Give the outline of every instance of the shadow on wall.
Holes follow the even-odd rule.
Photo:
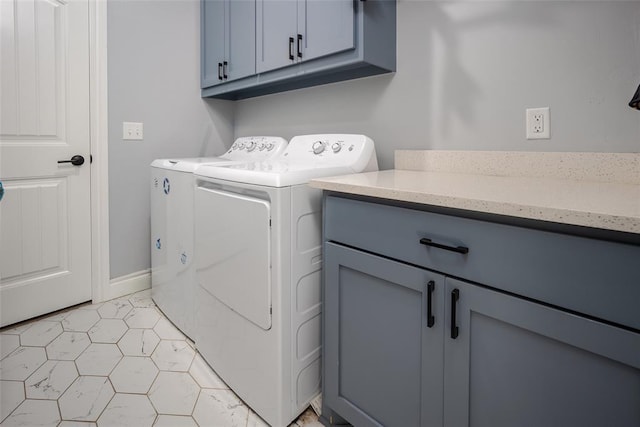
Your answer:
[[[465,69],[460,53],[460,38],[471,30],[486,29],[493,27],[512,27],[510,31],[525,29],[529,26],[537,28],[554,25],[553,11],[547,8],[528,9],[525,14],[520,4],[509,2],[490,3],[482,1],[479,6],[471,8],[468,2],[429,3],[429,23],[423,27],[428,28],[430,35],[425,38],[431,42],[431,47],[423,51],[428,56],[427,61],[439,70],[431,80],[432,118],[437,121],[441,136],[448,136],[457,119],[466,124],[472,124],[474,120],[474,112],[494,96],[503,99],[504,94],[483,93],[482,85],[478,85],[474,80],[474,69]],[[495,46],[487,45],[482,51],[478,51],[473,63],[482,63],[484,55],[487,62],[496,60]],[[494,62],[489,65],[501,71],[506,81],[522,78],[522,76],[509,75],[508,63],[514,58],[505,58],[504,64]],[[519,93],[512,93],[511,96],[517,97]],[[505,87],[513,87],[513,83]]]
[[[202,101],[205,104],[206,110],[211,120],[203,124],[201,135],[199,151],[197,157],[203,157],[218,156],[224,153],[230,147],[234,140],[233,131],[234,121],[235,103],[231,101],[203,98]]]

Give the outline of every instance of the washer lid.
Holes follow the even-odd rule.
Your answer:
[[[199,165],[207,164],[228,165],[243,162],[256,162],[274,158],[281,154],[287,147],[287,141],[281,137],[263,136],[251,136],[249,137],[241,137],[236,140],[228,151],[217,157],[181,158],[158,159],[153,161],[151,165],[153,167],[192,173]]]

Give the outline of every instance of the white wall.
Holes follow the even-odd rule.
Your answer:
[[[233,138],[233,102],[200,99],[199,66],[199,0],[140,1],[130,0],[109,0],[108,5],[108,73],[109,131],[110,276],[114,278],[147,269],[150,265],[149,164],[156,158],[179,157],[193,157],[221,154]],[[144,141],[122,141],[122,121],[144,122]]]
[[[639,152],[640,148],[640,113],[626,106],[640,81],[640,2],[602,1],[454,1],[398,0],[397,73],[239,101],[235,116],[235,136],[255,134],[275,134],[289,138],[297,134],[321,132],[350,132],[367,134],[375,140],[381,168],[393,168],[393,150],[399,149],[497,150]],[[525,108],[550,106],[552,139],[527,141],[525,137]]]

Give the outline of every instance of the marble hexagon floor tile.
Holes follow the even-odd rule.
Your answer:
[[[99,343],[117,343],[126,332],[128,328],[124,321],[120,319],[101,319],[89,330],[88,334],[92,342]]]
[[[77,379],[58,400],[61,415],[63,419],[73,421],[96,421],[115,393],[107,377],[82,376]]]
[[[0,381],[0,423],[16,408],[25,400],[24,386],[22,382],[16,381]]]
[[[25,400],[21,405],[12,412],[10,416],[6,418],[2,424],[3,427],[8,427],[19,426],[23,427],[40,426],[47,426],[56,427],[60,421],[60,416],[56,402],[51,400]]]
[[[76,360],[77,369],[81,375],[89,375],[106,376],[110,374],[123,356],[116,344],[92,343]]]
[[[127,426],[144,427],[152,427],[157,415],[147,396],[143,395],[117,393],[109,403],[98,419],[97,423],[99,427]]]
[[[183,416],[165,415],[159,414],[153,427],[198,427],[194,419],[190,416]]]
[[[172,372],[160,372],[154,383],[149,391],[149,397],[159,414],[176,415],[191,415],[198,396],[200,392],[200,388],[188,373]]]
[[[78,372],[73,361],[67,361],[49,360],[31,375],[25,382],[26,397],[30,399],[44,399],[55,400],[59,398],[62,394],[75,380],[78,376]]]
[[[77,310],[72,312],[71,312],[61,321],[63,329],[66,331],[86,332],[101,319],[96,310]]]
[[[47,345],[51,342],[63,332],[60,322],[38,321],[24,332],[20,334],[21,346],[36,346],[43,347]]]
[[[151,359],[147,357],[124,357],[110,375],[109,377],[116,391],[120,393],[147,393],[159,373],[158,369]]]
[[[202,388],[217,389],[230,389],[217,374],[209,367],[200,354],[197,354],[194,359],[189,371],[191,375]]]
[[[47,355],[49,359],[60,360],[75,360],[91,343],[86,333],[82,332],[65,332],[49,344],[46,348]]]
[[[0,360],[11,353],[15,350],[20,346],[20,339],[18,335],[0,334]]]
[[[160,318],[161,316],[159,312],[155,308],[151,307],[141,307],[143,308],[135,307],[124,319],[127,324],[129,328],[153,328]]]
[[[247,422],[248,414],[248,409],[236,395],[231,390],[215,390],[203,389],[200,394],[193,412],[193,416],[197,423],[202,426],[217,426],[240,427],[245,427]]]
[[[110,318],[123,319],[133,308],[131,304],[127,300],[117,299],[105,303],[97,310],[102,318]]]
[[[47,357],[44,349],[39,347],[20,347],[3,359],[0,363],[0,380],[10,380],[23,381],[37,369],[46,362]]]
[[[125,356],[151,356],[153,352],[161,340],[154,331],[150,329],[129,329],[118,343],[119,348]]]
[[[0,345],[3,357],[0,361],[0,426],[113,427],[117,426],[134,427],[150,426],[159,427],[266,427],[264,421],[244,404],[215,373],[196,351],[194,344],[155,308],[148,290],[104,303],[79,306],[12,327],[0,330]],[[289,427],[320,427],[315,414],[308,410]],[[24,346],[23,337],[34,346]],[[124,318],[138,328],[130,328]]]
[[[184,340],[185,338],[184,334],[171,323],[170,321],[163,317],[156,324],[153,329],[159,337],[163,340]]]
[[[170,341],[161,341],[155,350],[151,357],[160,370],[185,372],[188,371],[195,356],[195,351],[190,347],[186,341],[182,340],[174,340]]]

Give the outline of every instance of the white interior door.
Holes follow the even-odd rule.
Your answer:
[[[0,327],[91,299],[90,205],[89,28],[88,0],[0,0],[1,48],[0,177],[6,192],[0,204]],[[77,166],[57,161],[70,159],[74,155],[84,156],[84,164]]]

